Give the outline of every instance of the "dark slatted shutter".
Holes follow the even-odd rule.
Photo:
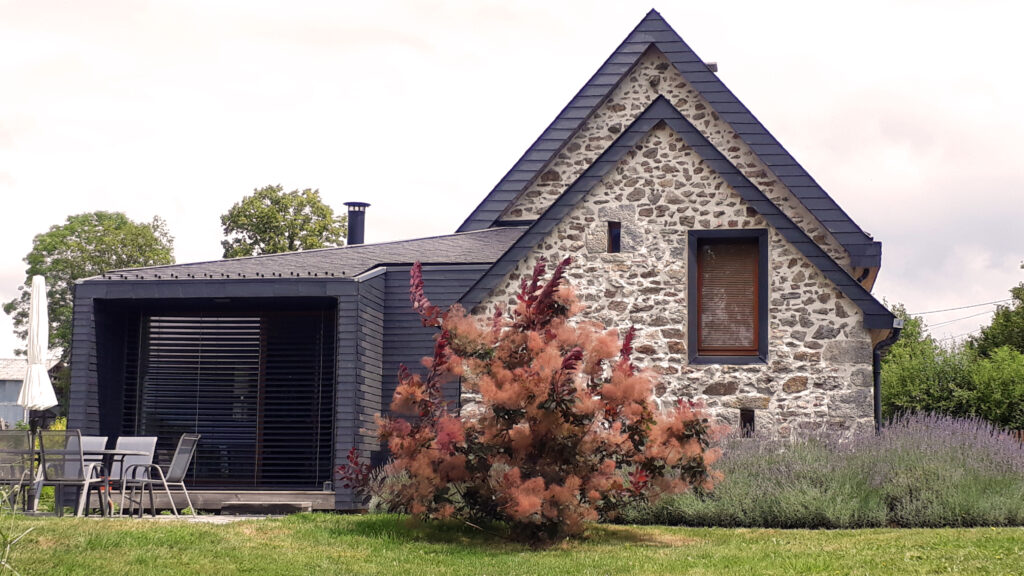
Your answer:
[[[333,413],[333,355],[334,351],[333,324],[328,325],[325,314],[278,315],[265,317],[266,353],[264,379],[261,391],[261,408],[259,484],[267,488],[310,488],[322,486],[323,482],[331,480]]]
[[[158,455],[163,462],[169,462],[180,434],[197,431],[202,436],[195,458],[193,484],[207,487],[252,486],[256,471],[257,418],[261,351],[259,318],[163,317],[149,317],[144,326],[144,347],[138,434],[158,436]]]
[[[332,311],[293,311],[289,312],[260,312],[238,317],[191,315],[144,316],[140,328],[138,352],[127,357],[123,434],[158,436],[157,461],[168,464],[181,433],[196,432],[202,435],[189,479],[190,485],[203,488],[320,489],[332,477],[335,333]]]
[[[698,353],[702,355],[756,355],[758,351],[758,264],[759,250],[757,241],[717,240],[702,240],[698,246]]]
[[[140,397],[139,399],[140,355],[141,348],[140,333],[140,318],[136,315],[128,315],[123,325],[125,335],[124,340],[125,373],[123,391],[122,390],[124,406],[122,421],[124,430],[134,432],[137,428],[138,424]]]

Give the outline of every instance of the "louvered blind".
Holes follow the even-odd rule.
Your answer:
[[[196,432],[202,435],[193,466],[193,485],[212,487],[252,484],[256,468],[257,417],[260,363],[260,318],[150,317],[145,320],[138,434],[158,436],[158,458],[165,463],[169,462],[181,433]]]
[[[265,487],[319,488],[332,477],[333,427],[334,324],[329,314],[312,313],[299,315],[279,315],[265,318],[265,365],[262,393],[258,484]]]
[[[233,317],[185,316],[143,316],[137,369],[129,357],[126,363],[125,433],[158,436],[157,460],[168,464],[181,433],[194,431],[202,435],[189,479],[195,487],[218,488],[313,489],[330,479],[333,421],[334,325],[328,312],[297,312]],[[132,377],[136,378],[137,390],[129,390]]]
[[[711,240],[701,241],[698,247],[698,353],[702,355],[755,355],[758,350],[758,292],[758,245],[756,240]]]

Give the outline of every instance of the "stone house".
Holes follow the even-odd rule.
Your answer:
[[[370,430],[373,415],[387,409],[399,363],[413,366],[431,350],[433,333],[421,327],[407,300],[408,272],[413,261],[423,262],[427,294],[439,306],[457,302],[480,312],[508,299],[539,257],[575,257],[568,276],[587,306],[586,315],[609,326],[638,328],[638,351],[660,376],[657,399],[668,404],[682,397],[703,400],[721,420],[783,437],[824,428],[842,431],[870,430],[877,415],[877,364],[880,352],[898,336],[899,321],[869,293],[880,268],[881,247],[836,204],[654,10],[645,17],[453,235],[362,245],[363,204],[350,204],[350,244],[342,248],[112,272],[76,286],[70,426],[107,434],[156,433],[166,456],[179,432],[198,431],[204,435],[193,475],[201,507],[216,508],[223,491],[272,493],[310,500],[318,508],[353,509],[362,505],[347,488],[331,485],[333,469],[353,445],[368,454],[380,450]],[[455,388],[445,391],[456,405],[473,401]]]

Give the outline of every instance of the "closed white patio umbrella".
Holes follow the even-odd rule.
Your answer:
[[[48,350],[48,336],[49,328],[45,282],[43,276],[36,275],[32,278],[28,336],[28,364],[17,404],[25,408],[27,422],[29,410],[45,410],[58,404],[56,396],[47,370],[46,361]]]

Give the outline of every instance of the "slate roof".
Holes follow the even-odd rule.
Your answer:
[[[27,358],[15,358],[13,359],[0,359],[0,381],[23,381],[28,363]],[[46,360],[46,366],[48,370],[54,367],[58,361],[57,357]]]
[[[227,278],[352,277],[378,266],[392,264],[408,264],[418,260],[425,264],[490,264],[499,258],[525,229],[524,227],[501,227],[486,230],[417,239],[312,250],[262,256],[111,271],[101,276],[90,278],[85,281],[112,280],[223,279]]]
[[[652,9],[620,45],[459,228],[460,232],[482,229],[495,225],[503,211],[522,193],[608,96],[649,48],[654,47],[662,52],[686,80],[741,137],[778,178],[831,233],[849,254],[854,267],[879,267],[881,260],[881,244],[862,231],[852,220],[749,111],[656,11]]]
[[[894,315],[879,302],[811,239],[732,164],[664,97],[659,96],[648,107],[615,141],[514,243],[460,300],[468,310],[479,304],[518,263],[528,256],[538,243],[550,233],[589,192],[622,158],[639,141],[658,125],[664,122],[672,129],[754,209],[775,229],[835,284],[837,288],[858,305],[864,313],[864,325],[871,330],[893,328]]]

